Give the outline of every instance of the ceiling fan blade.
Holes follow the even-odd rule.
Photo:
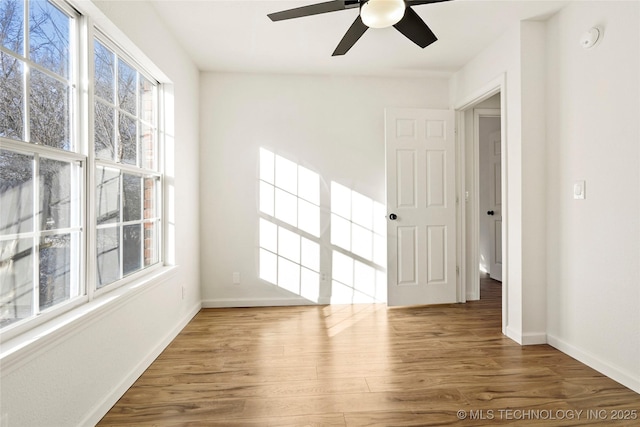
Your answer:
[[[404,16],[394,27],[404,35],[420,47],[424,48],[437,40],[437,38],[428,26],[411,7],[407,7]]]
[[[348,7],[347,3],[343,0],[335,0],[306,6],[273,13],[266,15],[273,21],[277,21],[302,17],[331,12],[343,10]]]
[[[405,3],[409,6],[421,5],[426,4],[436,3],[450,1],[452,0],[405,0]]]
[[[337,56],[346,54],[366,31],[368,28],[363,22],[359,14],[356,19],[345,34],[333,53],[332,56]]]

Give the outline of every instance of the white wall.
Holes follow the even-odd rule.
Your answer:
[[[506,162],[503,177],[508,183],[503,194],[503,220],[505,224],[506,254],[503,271],[507,305],[506,332],[508,336],[521,343],[529,344],[545,342],[546,319],[545,244],[545,220],[533,216],[533,212],[526,209],[532,206],[545,211],[544,193],[545,189],[544,160],[540,154],[544,148],[544,66],[545,62],[544,39],[545,23],[524,21],[512,28],[454,75],[451,80],[451,102],[456,107],[465,106],[474,98],[480,96],[482,91],[498,79],[504,79],[504,102],[506,106],[505,132],[502,136],[506,144]]]
[[[547,65],[548,93],[547,109],[548,171],[547,201],[548,331],[550,343],[639,392],[640,386],[640,132],[638,119],[640,115],[640,8],[638,2],[579,2],[567,7],[549,21],[547,37],[548,60]],[[601,25],[605,32],[601,43],[588,51],[577,45],[581,34],[594,25]],[[586,200],[574,200],[572,196],[573,182],[586,180]]]
[[[448,108],[448,84],[446,80],[316,76],[300,76],[205,73],[201,75],[201,248],[201,271],[204,305],[257,305],[302,303],[299,297],[258,279],[258,155],[260,146],[320,174],[322,182],[322,209],[321,266],[327,277],[321,284],[322,303],[331,295],[331,245],[329,236],[330,184],[332,180],[384,205],[385,198],[384,107],[401,107]],[[241,284],[231,284],[234,271],[241,273]]]
[[[29,345],[14,357],[11,366],[3,365],[1,376],[0,414],[2,426],[70,426],[95,424],[195,313],[200,307],[198,235],[198,97],[199,73],[185,53],[161,24],[153,8],[144,2],[99,2],[98,7],[172,80],[175,105],[174,129],[168,129],[170,135],[175,137],[176,150],[169,150],[170,164],[167,183],[175,200],[175,210],[168,217],[171,235],[175,237],[175,249],[168,256],[177,265],[174,274],[137,292],[124,303],[113,306],[74,328],[70,328],[35,351]],[[98,11],[91,3],[83,2],[79,5],[86,10]],[[185,299],[181,294],[184,286]]]
[[[507,181],[508,249],[506,285],[508,294],[507,335],[522,343],[547,342],[637,391],[640,390],[640,164],[638,119],[640,115],[639,24],[639,4],[635,2],[573,2],[547,22],[524,22],[507,33],[454,75],[450,83],[453,105],[463,105],[503,72],[505,76],[506,101]],[[583,50],[578,43],[581,34],[594,25],[604,26],[604,41],[592,50]],[[572,200],[572,183],[578,180],[587,180],[587,200]]]

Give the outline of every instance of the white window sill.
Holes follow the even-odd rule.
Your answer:
[[[90,326],[93,322],[126,303],[129,299],[141,293],[149,290],[171,278],[177,273],[177,266],[166,266],[155,270],[148,275],[104,294],[87,303],[80,306],[28,331],[6,341],[0,343],[0,363],[2,375],[6,375],[35,358],[51,346],[58,343],[67,336],[71,335],[84,328]]]

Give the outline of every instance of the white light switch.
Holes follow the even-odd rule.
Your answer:
[[[573,198],[576,199],[585,199],[586,195],[585,191],[586,189],[585,185],[585,181],[576,181],[573,186]]]
[[[233,274],[232,281],[233,279],[233,284],[240,284],[240,273],[238,272],[234,272]]]

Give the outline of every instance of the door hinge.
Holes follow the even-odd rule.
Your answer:
[[[456,266],[456,275],[459,276],[460,274],[460,267],[458,266]]]

